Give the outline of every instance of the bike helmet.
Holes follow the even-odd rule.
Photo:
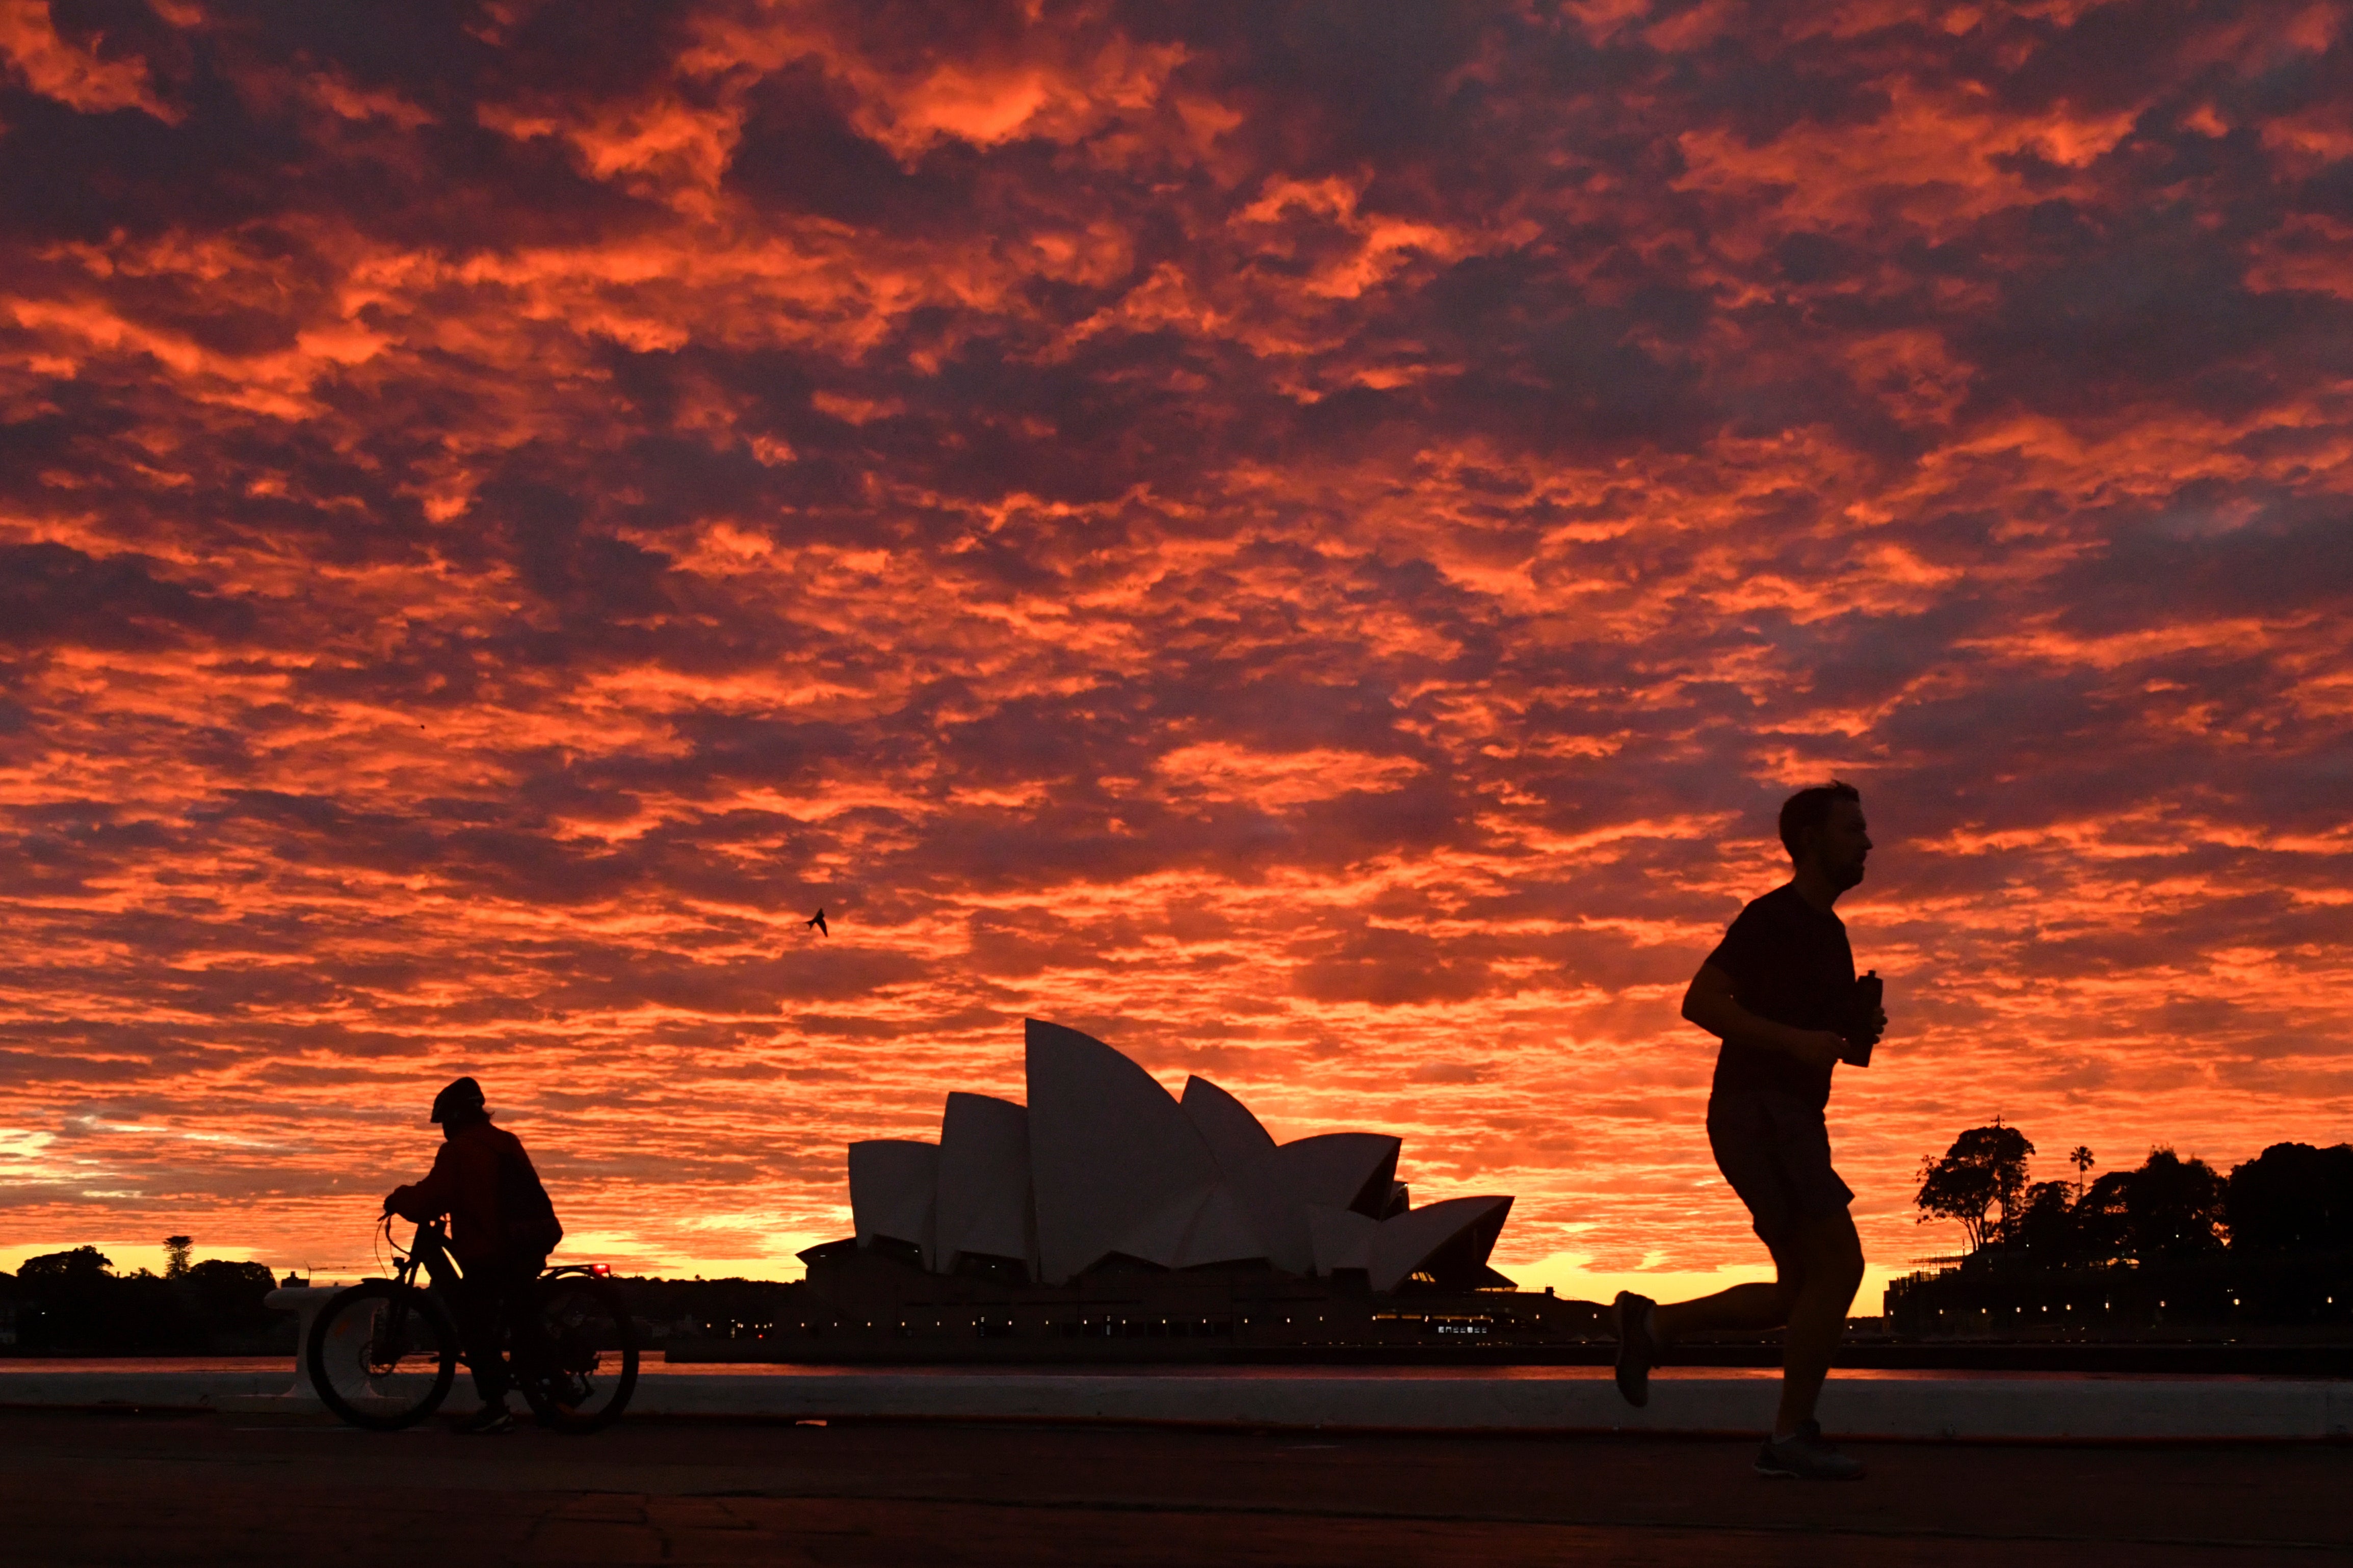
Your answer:
[[[483,1091],[474,1078],[469,1076],[458,1078],[439,1091],[433,1103],[429,1120],[435,1123],[444,1122],[455,1115],[461,1118],[482,1113],[486,1105]]]

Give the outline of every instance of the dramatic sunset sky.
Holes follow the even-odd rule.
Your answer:
[[[90,1241],[128,1268],[184,1230],[204,1255],[361,1272],[379,1195],[432,1156],[431,1093],[468,1071],[535,1153],[582,1256],[670,1272],[794,1274],[796,1249],[847,1232],[846,1141],[933,1134],[948,1089],[1019,1095],[1025,1014],[1096,1032],[1176,1088],[1196,1071],[1240,1095],[1276,1134],[1394,1130],[1417,1197],[1514,1193],[1497,1266],[1576,1293],[1763,1262],[1701,1127],[1713,1043],[1676,1018],[1681,988],[1739,905],[1786,874],[1771,818],[1789,789],[1836,773],[1860,784],[1880,850],[1841,911],[1896,1020],[1873,1069],[1841,1072],[1831,1121],[1881,1271],[1959,1243],[1912,1221],[1917,1162],[1997,1113],[2027,1131],[2050,1177],[2078,1142],[2116,1169],[2163,1142],[2226,1167],[2277,1140],[2339,1142],[2353,1123],[2353,5],[2060,0],[2022,5],[1643,0],[1046,5],[0,0],[0,1261]]]

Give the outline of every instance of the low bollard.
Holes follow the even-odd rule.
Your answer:
[[[322,1417],[328,1414],[313,1385],[308,1363],[307,1348],[316,1316],[340,1290],[340,1287],[295,1286],[274,1289],[264,1297],[264,1304],[275,1310],[295,1312],[298,1320],[292,1385],[283,1394],[222,1396],[216,1404],[222,1413],[244,1415]]]

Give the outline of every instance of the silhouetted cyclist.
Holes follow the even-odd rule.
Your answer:
[[[445,1140],[425,1181],[397,1188],[385,1199],[385,1212],[418,1223],[448,1215],[448,1249],[465,1273],[462,1279],[443,1282],[449,1289],[481,1407],[458,1427],[462,1433],[491,1434],[511,1430],[514,1423],[505,1401],[512,1383],[507,1360],[499,1353],[503,1331],[511,1330],[515,1358],[525,1362],[543,1348],[543,1335],[533,1307],[535,1281],[564,1232],[522,1142],[492,1124],[480,1084],[471,1077],[461,1077],[443,1089],[433,1102],[430,1119],[442,1126]]]
[[[1709,1142],[1719,1169],[1747,1207],[1778,1267],[1776,1283],[1742,1285],[1695,1300],[1664,1306],[1630,1291],[1618,1295],[1618,1386],[1631,1405],[1647,1404],[1648,1374],[1663,1346],[1690,1332],[1786,1328],[1784,1380],[1774,1430],[1756,1461],[1761,1474],[1827,1479],[1859,1479],[1863,1467],[1821,1440],[1815,1406],[1864,1267],[1849,1205],[1853,1194],[1833,1169],[1824,1115],[1834,1064],[1875,1041],[1886,1020],[1874,1001],[1860,1003],[1846,929],[1831,910],[1839,895],[1861,882],[1871,842],[1856,789],[1837,781],[1795,794],[1780,810],[1779,835],[1795,865],[1791,882],[1747,904],[1691,982],[1682,1016],[1722,1040],[1707,1115]]]

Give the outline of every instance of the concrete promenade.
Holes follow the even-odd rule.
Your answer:
[[[1654,1378],[1651,1405],[1632,1410],[1619,1398],[1605,1368],[1388,1369],[1366,1373],[1314,1368],[1174,1369],[1145,1372],[679,1367],[647,1362],[631,1410],[646,1415],[1156,1424],[1324,1431],[1748,1434],[1770,1420],[1777,1373],[1672,1368]],[[2067,1440],[2328,1439],[2353,1434],[2353,1384],[2275,1379],[1880,1373],[1836,1375],[1824,1394],[1824,1427],[1841,1436],[1911,1439]],[[0,1407],[219,1409],[253,1414],[292,1384],[291,1368],[277,1363],[0,1363]],[[470,1388],[461,1374],[447,1410],[470,1408]]]
[[[1844,1486],[1766,1481],[1750,1472],[1754,1442],[1626,1436],[1376,1436],[1146,1428],[652,1420],[576,1439],[528,1429],[489,1439],[455,1436],[439,1423],[393,1436],[195,1415],[0,1412],[0,1561],[37,1568],[108,1564],[672,1563],[1113,1565],[1377,1564],[1382,1568],[1507,1568],[1540,1563],[1903,1568],[2207,1568],[2343,1562],[2353,1550],[2353,1447],[2341,1444],[2185,1446],[1851,1444],[1872,1473]]]

